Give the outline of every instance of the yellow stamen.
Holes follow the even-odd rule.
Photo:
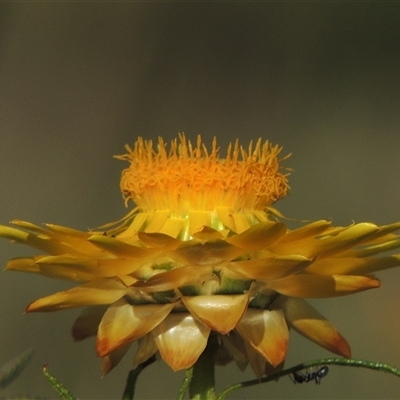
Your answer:
[[[127,145],[128,154],[116,158],[129,161],[131,165],[122,172],[121,187],[126,203],[131,198],[143,213],[158,210],[169,210],[179,215],[186,215],[191,210],[213,211],[218,207],[227,207],[233,212],[264,209],[287,194],[288,187],[287,174],[280,172],[278,156],[282,149],[278,146],[273,146],[267,141],[258,140],[255,145],[251,142],[247,150],[236,141],[229,145],[225,159],[219,158],[219,148],[215,137],[210,152],[203,143],[200,134],[194,147],[184,134],[180,134],[178,139],[171,141],[169,152],[163,139],[159,137],[156,151],[153,147],[153,142],[139,138],[132,149]]]

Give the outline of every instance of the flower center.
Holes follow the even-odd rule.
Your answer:
[[[229,144],[225,158],[220,158],[216,137],[212,143],[211,150],[207,149],[199,135],[195,146],[183,134],[179,134],[179,138],[171,141],[169,148],[160,136],[155,150],[152,141],[146,141],[140,138],[135,142],[133,149],[126,145],[128,153],[116,158],[130,162],[130,166],[122,172],[121,188],[126,204],[131,198],[137,206],[137,210],[132,229],[166,233],[172,236],[187,239],[195,232],[207,225],[220,231],[227,228],[236,232],[242,231],[259,221],[267,218],[264,210],[277,200],[285,196],[289,188],[287,178],[288,173],[282,173],[278,157],[282,149],[260,139],[246,149],[236,140],[234,144]]]
[[[131,165],[122,172],[121,189],[126,202],[131,198],[142,211],[173,210],[179,214],[194,210],[212,211],[217,207],[229,207],[232,211],[264,209],[280,198],[286,195],[288,189],[287,176],[280,171],[278,156],[282,148],[272,145],[267,141],[263,143],[260,138],[253,147],[251,142],[247,151],[236,141],[234,145],[229,144],[225,159],[219,158],[219,151],[215,137],[212,143],[211,151],[208,151],[199,134],[195,147],[180,133],[179,138],[172,141],[168,152],[163,139],[159,138],[156,151],[153,147],[152,141],[145,141],[140,137],[136,142],[133,149],[126,145],[128,153],[117,158],[129,161]]]

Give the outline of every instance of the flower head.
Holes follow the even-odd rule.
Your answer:
[[[194,364],[211,338],[219,344],[215,362],[224,364],[234,359],[241,368],[249,363],[258,377],[279,367],[286,358],[290,327],[333,353],[350,357],[350,347],[339,331],[304,299],[342,296],[377,287],[380,283],[370,273],[399,265],[400,255],[376,257],[380,253],[399,247],[400,239],[394,232],[400,228],[400,223],[380,227],[370,223],[353,224],[347,227],[333,227],[329,221],[316,221],[291,230],[284,223],[274,220],[270,212],[273,203],[288,191],[287,175],[280,165],[280,148],[259,140],[246,150],[236,142],[228,147],[225,158],[220,158],[216,140],[209,151],[198,136],[195,147],[182,135],[168,147],[160,137],[156,150],[151,142],[139,139],[126,155],[117,157],[131,164],[122,172],[121,187],[125,201],[132,199],[137,206],[117,224],[111,224],[98,231],[85,232],[50,224],[44,228],[22,221],[12,221],[18,228],[0,226],[0,236],[35,247],[46,254],[10,260],[5,269],[31,272],[78,282],[79,286],[33,301],[26,311],[53,311],[77,307],[86,307],[74,324],[72,332],[76,341],[95,335],[98,355],[104,358],[102,369],[105,374],[117,364],[134,342],[139,342],[135,363],[143,362],[159,352],[166,363],[174,370],[186,369]]]

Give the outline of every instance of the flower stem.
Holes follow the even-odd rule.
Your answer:
[[[123,393],[122,400],[133,400],[135,392],[135,388],[137,380],[139,375],[148,365],[152,364],[155,360],[155,356],[153,356],[146,361],[140,364],[135,368],[130,371],[128,375],[126,386]]]
[[[210,336],[207,346],[193,367],[193,375],[189,387],[190,399],[195,400],[216,400],[215,389],[215,372],[214,359],[216,347],[217,345],[214,337]]]
[[[378,362],[374,362],[363,360],[340,358],[327,358],[307,362],[300,364],[282,371],[276,374],[265,377],[259,380],[258,379],[242,382],[231,386],[223,391],[216,399],[219,400],[223,400],[231,392],[238,389],[272,381],[284,376],[300,371],[300,370],[317,366],[328,365],[335,365],[355,367],[360,367],[394,374],[398,377],[400,377],[400,369],[392,366],[391,365]]]

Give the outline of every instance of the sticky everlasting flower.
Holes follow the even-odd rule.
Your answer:
[[[134,342],[139,342],[134,363],[144,362],[158,352],[166,363],[175,371],[189,368],[195,363],[210,341],[216,343],[215,362],[224,364],[234,359],[241,368],[249,363],[259,378],[282,365],[286,357],[290,327],[331,352],[347,357],[351,355],[349,345],[336,328],[303,299],[341,296],[379,287],[379,281],[369,274],[399,265],[400,255],[377,256],[400,245],[400,239],[394,232],[400,228],[400,223],[380,227],[370,223],[355,223],[346,227],[333,227],[329,221],[321,220],[290,230],[271,206],[288,192],[287,171],[280,167],[281,148],[260,140],[246,149],[235,142],[222,159],[215,138],[209,151],[198,136],[196,145],[181,135],[168,146],[160,138],[155,148],[151,142],[139,138],[132,149],[127,147],[128,154],[116,157],[131,163],[122,173],[121,189],[126,202],[132,199],[137,206],[118,223],[108,225],[97,231],[84,232],[51,224],[42,227],[21,221],[12,221],[17,228],[0,226],[0,236],[37,248],[46,254],[10,260],[5,269],[38,273],[46,276],[79,282],[78,286],[34,301],[27,308],[27,312],[60,310],[78,307],[86,307],[75,322],[72,331],[75,341],[96,335],[97,354],[103,358],[102,370],[105,374],[116,365]]]

